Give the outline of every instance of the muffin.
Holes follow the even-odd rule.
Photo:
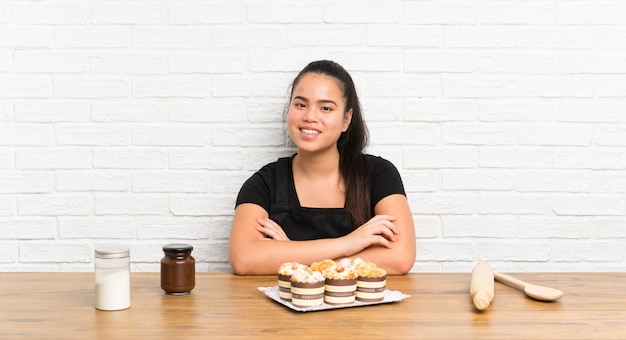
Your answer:
[[[320,272],[311,270],[308,266],[301,266],[296,269],[291,276],[291,301],[294,306],[304,308],[323,304],[324,300],[325,282],[324,276]]]
[[[337,264],[324,270],[325,282],[325,286],[324,301],[329,304],[334,305],[351,303],[355,301],[355,295],[357,284],[357,274],[355,269],[354,269]]]
[[[279,295],[281,299],[287,301],[291,301],[291,277],[295,270],[304,265],[294,262],[286,262],[279,267],[277,276],[279,291]]]
[[[317,271],[321,273],[322,273],[327,269],[331,267],[336,266],[337,264],[334,260],[328,259],[326,259],[321,261],[315,262],[310,265],[311,270]]]
[[[355,293],[357,301],[368,302],[378,302],[383,300],[386,287],[386,270],[379,268],[373,263],[369,262],[362,262],[356,266],[356,271],[358,276],[357,281],[356,293]]]
[[[355,259],[349,258],[344,258],[339,261],[338,264],[344,267],[349,269],[356,270],[356,267],[360,264],[364,262],[361,258],[353,258]]]

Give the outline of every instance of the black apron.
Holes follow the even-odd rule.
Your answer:
[[[281,226],[290,240],[309,240],[325,238],[334,238],[346,235],[356,229],[344,208],[304,208],[300,206],[297,195],[290,195],[290,193],[295,193],[295,185],[293,180],[292,167],[292,157],[287,157],[278,159],[276,170],[276,177],[275,202],[270,206],[269,218]],[[294,204],[289,205],[290,197]]]

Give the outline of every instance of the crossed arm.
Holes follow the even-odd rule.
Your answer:
[[[346,257],[359,258],[376,263],[390,274],[406,274],[412,267],[415,260],[415,233],[412,215],[405,196],[397,194],[384,197],[374,208],[374,217],[351,233],[342,237],[304,241],[289,241],[281,227],[268,218],[268,213],[259,205],[247,203],[241,204],[236,208],[230,236],[229,254],[231,266],[235,274],[245,275],[254,274],[274,274],[283,262],[296,262],[307,264],[325,259],[340,259]]]

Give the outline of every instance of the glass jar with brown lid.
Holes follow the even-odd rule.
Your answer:
[[[168,294],[176,295],[187,294],[195,287],[195,260],[191,254],[193,246],[186,244],[168,244],[163,247],[164,256],[161,260],[161,288]]]

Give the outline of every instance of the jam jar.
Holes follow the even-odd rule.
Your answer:
[[[163,247],[164,256],[161,260],[161,288],[168,294],[176,295],[187,294],[195,287],[195,259],[191,256],[192,246],[187,244],[168,244]]]

